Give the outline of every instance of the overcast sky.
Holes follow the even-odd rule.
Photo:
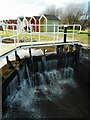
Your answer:
[[[5,19],[14,19],[18,17],[19,16],[25,16],[29,17],[34,15],[38,15],[44,10],[45,10],[46,7],[50,5],[55,5],[57,7],[63,7],[69,3],[71,2],[74,3],[72,2],[84,3],[88,4],[88,1],[90,0],[0,0],[0,20]]]

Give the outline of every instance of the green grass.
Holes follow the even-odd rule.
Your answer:
[[[74,32],[79,34],[75,34],[74,37],[75,40],[79,40],[82,44],[90,44],[89,39],[89,37],[88,37],[90,34],[90,32],[86,31],[81,31],[80,34],[78,30],[74,30],[76,31]],[[68,34],[67,37],[68,39],[72,39],[72,35],[70,34]],[[66,31],[69,33],[73,33],[73,31],[71,30]],[[59,34],[60,38],[61,37],[64,36]]]
[[[20,39],[25,39],[23,38],[27,39],[31,39],[34,40],[39,41],[39,35],[32,35],[32,37],[29,35],[24,35],[24,36],[20,34],[18,37]],[[40,41],[50,41],[54,39],[46,36],[44,36],[40,35]]]
[[[6,31],[8,30],[4,31],[0,31],[0,33],[2,36],[3,37],[7,37],[12,36],[16,34],[16,31],[12,32],[11,30]]]
[[[85,44],[89,44],[88,34],[77,34],[79,35],[75,35],[75,39],[80,41],[81,43]]]
[[[88,36],[90,35],[90,32],[85,31],[81,31],[79,34],[75,34],[74,37],[75,40],[79,40],[81,43],[86,44],[90,44]],[[1,37],[5,37],[8,36],[6,37],[11,36],[17,33],[15,31],[14,33],[11,31],[0,31],[0,34],[3,36]],[[53,37],[51,34],[52,37],[51,37],[46,34],[47,35],[42,36],[44,35],[40,35],[40,41],[52,41],[53,39]],[[23,39],[25,38],[29,40],[31,39],[31,36],[30,35],[26,35],[22,36],[22,34],[19,34],[18,37],[20,39],[24,38]],[[32,40],[39,41],[39,35],[35,34],[36,35],[32,35]],[[70,34],[68,34],[67,37],[67,39],[72,39],[72,35]],[[63,38],[64,35],[62,34],[58,34],[59,38],[59,39]],[[66,31],[69,33],[70,33],[74,32],[71,30]],[[75,30],[76,33],[78,33],[78,30]]]

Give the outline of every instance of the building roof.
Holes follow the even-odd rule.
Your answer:
[[[37,20],[41,19],[40,18],[40,16],[32,16]]]
[[[51,15],[45,14],[44,15],[47,19],[48,20],[59,20],[55,15]]]
[[[10,20],[2,20],[2,22],[6,23]]]
[[[29,21],[31,18],[32,17],[24,17]]]
[[[24,17],[19,17],[20,20],[23,21]]]
[[[10,22],[17,22],[17,19],[9,19]]]

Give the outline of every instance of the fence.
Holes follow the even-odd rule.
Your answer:
[[[65,44],[66,41],[67,43],[67,35],[71,35],[72,37],[71,43],[72,42],[73,44],[74,40],[74,36],[75,34],[79,34],[81,30],[81,25],[77,24],[71,25],[58,25],[54,24],[50,25],[52,24],[47,25],[33,25],[33,29],[34,29],[35,26],[38,26],[39,30],[40,31],[33,31],[35,30],[29,29],[28,28],[29,27],[32,25],[30,24],[25,25],[27,26],[27,29],[23,29],[25,28],[22,26],[26,26],[22,24],[21,25],[17,24],[0,24],[0,26],[7,26],[3,28],[6,28],[2,31],[1,29],[0,34],[0,46],[2,46],[2,41],[8,39],[13,39],[14,41],[14,46],[13,50],[9,51],[11,52],[7,54],[5,54],[2,58],[0,54],[0,58],[2,59],[4,57],[8,56],[8,54],[11,54],[14,50],[15,52],[17,47],[18,49],[17,44],[21,42],[20,41],[18,37],[19,35],[23,35],[21,36],[24,37],[28,35],[29,37],[29,41],[28,41],[30,45],[32,45],[29,47],[35,46],[34,44],[35,42],[37,47],[38,46],[42,46],[42,47],[46,45],[47,46],[51,46],[56,44],[57,45],[57,41],[60,42],[59,36],[61,35],[63,40],[61,41],[65,43],[58,43],[59,44]],[[46,36],[50,39],[51,38],[52,38],[52,42],[53,44],[48,43],[48,40],[47,43],[43,43],[45,42],[44,40],[42,44],[42,35],[46,39],[45,35]],[[40,43],[41,43],[41,45],[39,44],[37,44],[38,43],[32,40],[33,36],[34,36],[36,35],[38,36],[38,40],[36,40]],[[5,36],[5,34],[10,32],[11,31],[12,33],[13,34],[9,36]],[[13,29],[12,29],[13,30],[8,30],[8,26],[12,26]],[[76,27],[79,27],[79,30],[77,31],[76,32]],[[22,42],[26,43],[27,41],[27,39],[25,42],[25,40]],[[17,29],[14,29],[15,27],[13,26],[16,26]],[[70,28],[69,32],[68,29],[68,28]],[[27,45],[26,47],[28,47]],[[45,28],[42,28],[43,27]]]
[[[44,37],[45,36],[49,38],[53,38],[52,39],[55,43],[55,40],[59,40],[61,34],[62,38],[64,36],[62,35],[66,35],[64,34],[69,35],[67,34],[72,35],[72,41],[74,41],[74,35],[80,33],[81,29],[81,25],[77,24],[69,25],[63,25],[51,24],[45,25],[47,24],[39,24],[41,25],[37,24],[32,24],[34,25],[30,24],[25,24],[27,25],[21,24],[0,24],[0,27],[1,25],[4,29],[3,28],[4,34],[4,36],[7,31],[7,33],[11,31],[12,31],[12,36],[10,36],[7,38],[6,37],[2,38],[0,34],[0,44],[2,40],[6,39],[10,38],[14,38],[14,35],[16,39],[16,35],[18,40],[18,36],[21,35],[23,37],[28,36],[30,37],[30,41],[29,42],[31,41],[32,43],[32,37],[37,35],[38,36],[38,40],[40,43],[42,36]],[[68,27],[70,31],[71,29],[72,31],[73,32],[67,31],[69,32],[65,31],[67,32],[64,31],[65,27],[68,31]],[[8,29],[8,26],[12,26],[13,30],[12,28],[12,30]],[[80,27],[79,28],[78,32],[76,32],[76,27]],[[38,27],[38,28],[37,32],[36,29],[34,28]],[[14,29],[15,27],[15,25],[17,29]]]

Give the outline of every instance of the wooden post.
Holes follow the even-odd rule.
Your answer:
[[[9,61],[8,55],[6,58],[8,67],[11,69],[14,69],[14,67],[11,62],[12,61]]]
[[[17,51],[15,51],[15,53],[16,61],[20,61],[21,60],[19,56],[18,54],[17,56]]]
[[[24,67],[25,65],[24,70],[24,79],[27,79],[28,78],[26,66],[26,62],[23,64],[25,64]]]

